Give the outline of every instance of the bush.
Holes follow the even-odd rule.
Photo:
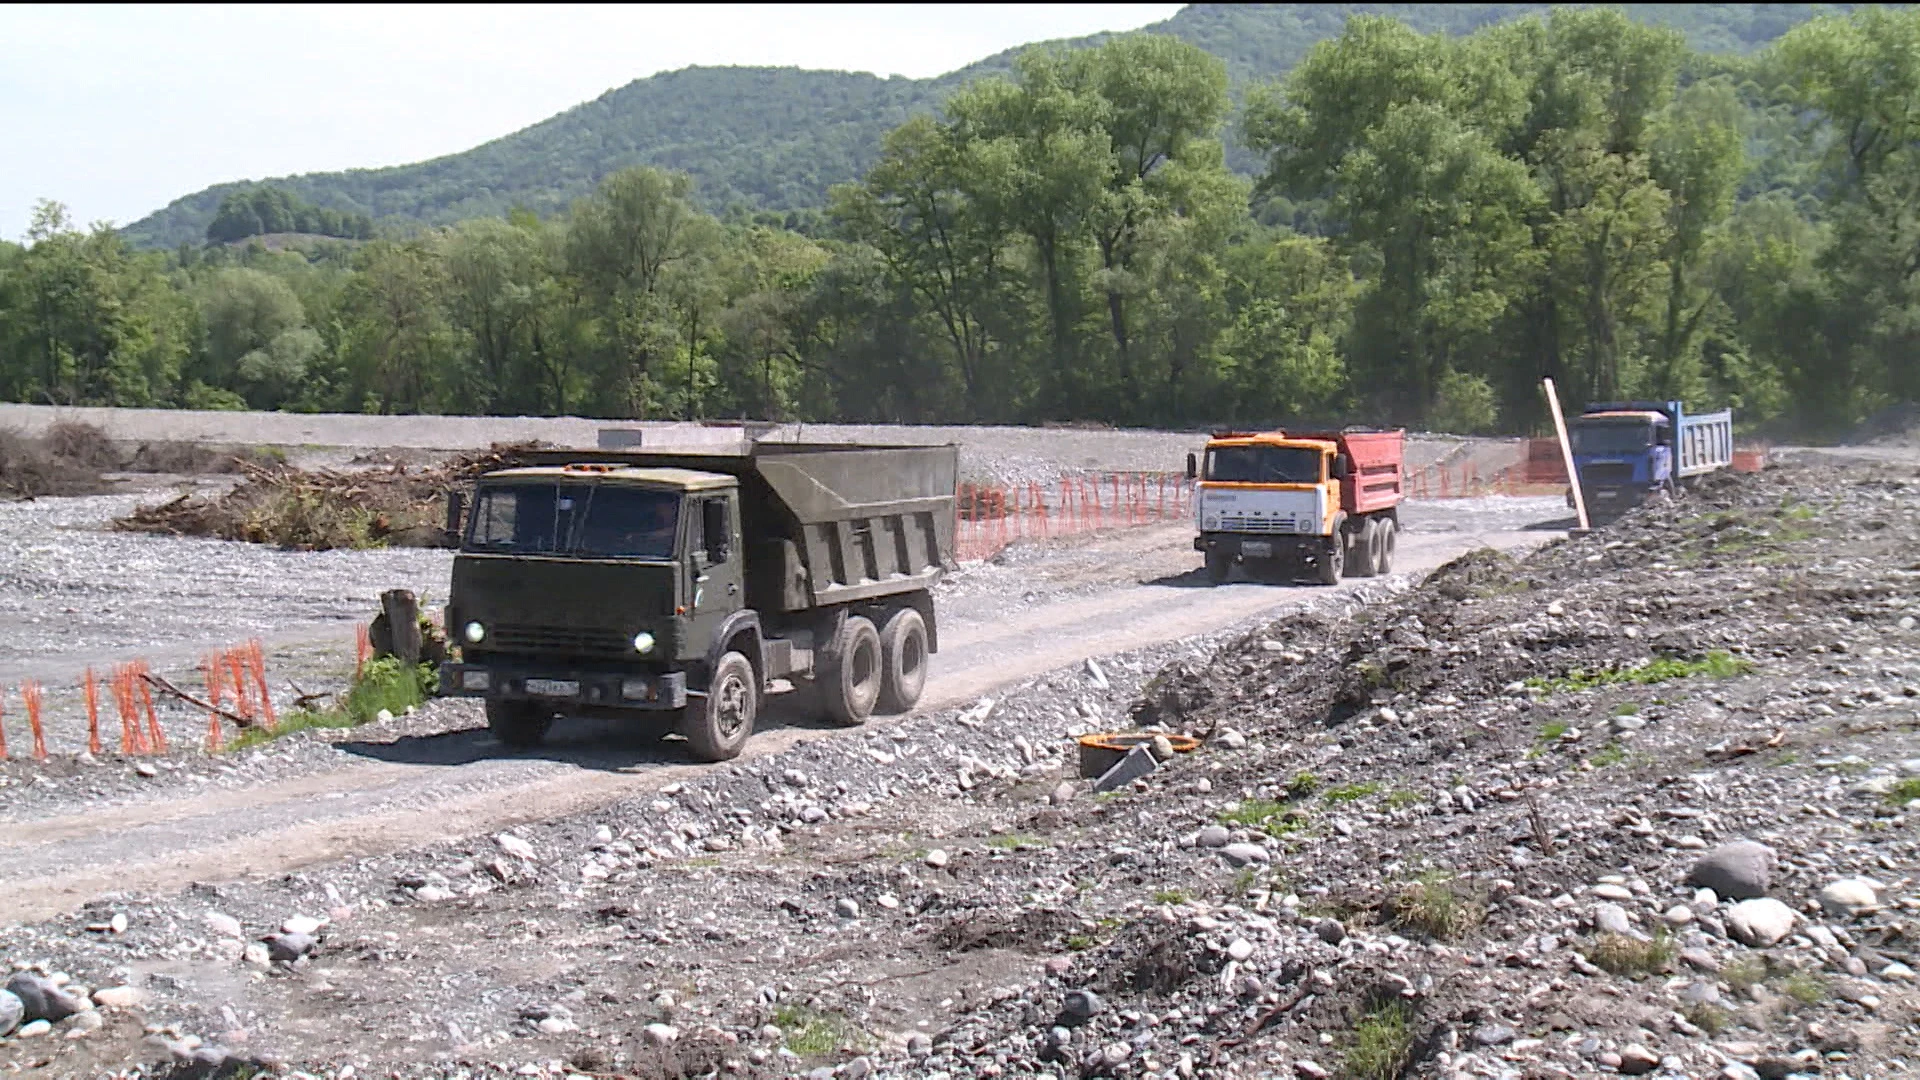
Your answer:
[[[1484,434],[1493,430],[1498,420],[1498,412],[1494,390],[1484,377],[1463,372],[1449,371],[1440,377],[1429,426],[1438,431],[1461,435]]]
[[[43,446],[52,456],[72,462],[76,466],[98,472],[118,470],[122,465],[122,455],[103,429],[98,426],[78,421],[60,420],[49,425],[41,439]]]
[[[353,727],[375,720],[383,710],[395,715],[403,714],[407,708],[421,705],[437,687],[437,670],[432,664],[421,664],[410,669],[395,657],[381,657],[366,664],[337,706],[322,710],[299,710],[284,716],[273,730],[254,728],[243,733],[230,747],[236,752],[300,731],[312,729]]]

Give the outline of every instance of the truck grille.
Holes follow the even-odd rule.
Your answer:
[[[1219,530],[1227,532],[1261,534],[1297,534],[1310,531],[1312,522],[1291,517],[1278,517],[1235,515],[1224,515],[1220,518]]]
[[[503,652],[526,654],[549,654],[627,657],[632,654],[631,636],[613,630],[573,627],[518,625],[502,625],[490,629],[487,648]]]
[[[1634,465],[1630,463],[1597,463],[1584,466],[1580,471],[1583,484],[1596,487],[1624,486],[1633,480],[1634,472]]]

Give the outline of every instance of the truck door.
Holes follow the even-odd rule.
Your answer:
[[[743,564],[734,496],[729,493],[690,498],[688,560],[692,578],[690,585],[690,619],[694,642],[706,643],[718,632],[726,618],[743,606]]]

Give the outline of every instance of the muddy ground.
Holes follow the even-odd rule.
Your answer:
[[[1920,472],[1909,466],[1821,462],[1713,481],[1696,496],[1520,558],[1474,552],[1428,578],[1287,593],[1286,613],[1052,669],[966,703],[853,732],[807,731],[731,768],[689,769],[630,797],[477,835],[449,819],[445,837],[251,879],[230,869],[183,890],[97,895],[81,910],[0,930],[0,955],[109,992],[88,1019],[0,1046],[0,1060],[62,1076],[191,1059],[269,1061],[317,1075],[598,1075],[1217,1076],[1907,1076],[1917,1055],[1915,809],[1920,769]],[[1069,735],[1137,715],[1206,740],[1130,787],[1098,798],[1076,777]],[[419,718],[392,745],[484,748],[450,716]]]

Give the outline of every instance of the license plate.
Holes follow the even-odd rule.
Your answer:
[[[525,689],[528,694],[546,697],[577,697],[579,693],[579,682],[570,680],[527,679],[525,683]]]
[[[1243,556],[1262,558],[1271,557],[1273,549],[1271,542],[1261,541],[1247,541],[1242,543],[1241,549]]]

